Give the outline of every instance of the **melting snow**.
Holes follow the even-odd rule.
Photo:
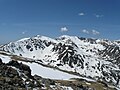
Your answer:
[[[12,59],[8,56],[2,55],[0,53],[0,58],[1,58],[3,63],[7,63]]]
[[[28,65],[28,67],[29,65],[32,71],[32,75],[35,75],[36,74],[41,76],[45,78],[56,79],[63,80],[61,79],[65,80],[69,80],[71,78],[79,78],[79,76],[69,74],[55,69],[44,67],[36,63],[29,63],[23,62],[23,63]]]

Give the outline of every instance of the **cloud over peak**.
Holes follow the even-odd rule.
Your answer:
[[[82,33],[94,35],[99,35],[101,33],[99,31],[92,29],[94,30],[88,30],[84,29],[83,28]]]
[[[95,30],[92,30],[92,34],[95,35],[99,35],[101,33]]]
[[[67,32],[68,30],[68,28],[67,27],[63,27],[59,30],[62,32]]]
[[[84,16],[86,14],[82,12],[77,15],[81,16]]]
[[[83,29],[82,32],[88,34],[89,34],[89,31],[85,29]]]
[[[27,31],[23,31],[22,33],[23,35],[27,33]]]
[[[105,15],[94,14],[96,18],[100,18],[104,16]]]

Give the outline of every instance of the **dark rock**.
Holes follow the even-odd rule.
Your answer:
[[[32,47],[30,45],[26,45],[26,48],[29,49]]]
[[[24,72],[27,76],[31,77],[31,71],[30,67],[24,64],[20,63],[19,63],[16,61],[13,60],[8,63],[7,64],[7,65],[16,67],[17,68],[23,71],[24,71]]]
[[[0,68],[0,90],[27,90],[26,85],[31,89],[29,90],[34,90],[32,89],[37,87],[39,90],[41,90],[42,87],[44,87],[40,81],[42,78],[41,79],[39,75],[39,80],[37,75],[36,74],[35,78],[31,75],[31,71],[29,67],[30,66],[24,65],[26,64],[19,63],[16,61],[10,61],[9,63],[5,64],[0,64],[1,65]]]
[[[0,60],[0,64],[2,64],[3,63],[1,57]]]

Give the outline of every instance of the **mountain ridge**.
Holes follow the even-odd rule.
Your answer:
[[[48,37],[37,35],[37,36],[30,38],[23,39],[15,42],[12,42],[6,45],[1,46],[1,50],[9,52],[15,55],[26,57],[34,59],[38,62],[40,62],[44,64],[56,67],[62,70],[70,71],[76,73],[85,77],[89,77],[94,79],[104,81],[113,85],[119,87],[120,83],[119,81],[120,61],[120,55],[119,57],[120,51],[120,45],[119,41],[102,40],[98,39],[85,38],[74,36],[63,35],[63,36],[56,38],[58,39],[53,39]]]

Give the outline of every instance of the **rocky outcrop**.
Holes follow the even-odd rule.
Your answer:
[[[39,82],[31,75],[31,71],[29,67],[30,66],[25,65],[21,63],[19,63],[16,61],[11,61],[8,63],[7,64],[3,63],[1,59],[0,60],[0,90],[27,90],[35,88],[33,87],[41,89],[41,88],[45,86],[41,85],[43,84]]]
[[[31,78],[32,78],[31,74],[31,70],[30,67],[24,64],[21,63],[23,62],[19,63],[16,61],[13,60],[6,64],[6,65],[15,67],[16,68],[25,73],[25,75],[26,75]]]

